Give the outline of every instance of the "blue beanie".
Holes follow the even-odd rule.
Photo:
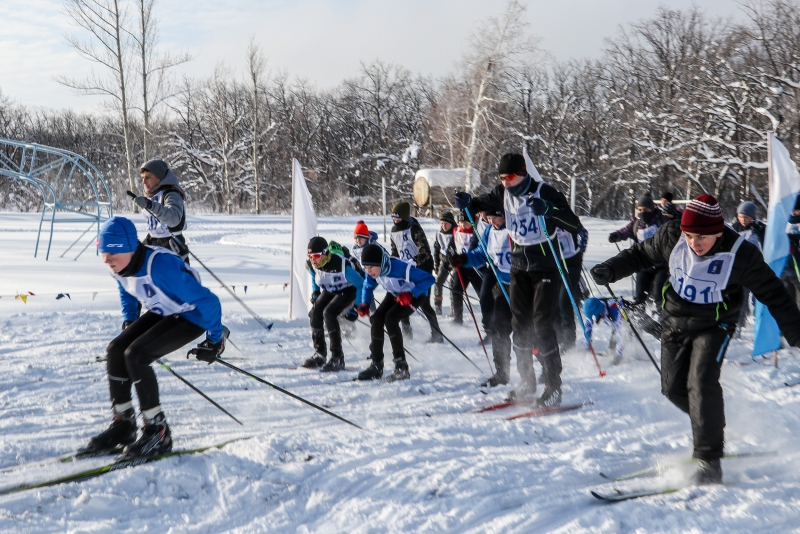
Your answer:
[[[587,298],[583,304],[583,313],[586,318],[602,317],[602,316],[606,309],[606,305],[600,299],[596,298]]]
[[[99,252],[112,254],[121,253],[134,252],[138,247],[138,239],[136,229],[133,223],[128,219],[123,217],[115,216],[106,221],[100,230],[98,246]]]

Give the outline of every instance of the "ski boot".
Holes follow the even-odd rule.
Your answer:
[[[113,421],[107,429],[99,434],[91,438],[85,447],[78,449],[77,455],[86,455],[99,453],[130,445],[136,441],[136,431],[135,412],[132,407],[120,412],[114,411]]]
[[[507,400],[510,401],[514,401],[533,400],[533,396],[537,390],[537,383],[535,378],[536,377],[524,380],[509,393]]]
[[[395,366],[395,370],[384,380],[387,382],[392,382],[402,380],[406,380],[410,378],[409,368],[405,359],[403,358],[397,358],[394,360]]]
[[[161,455],[172,451],[171,432],[162,411],[149,420],[145,419],[142,431],[142,436],[134,443],[126,448],[120,459],[123,461],[137,458]]]
[[[341,357],[332,357],[320,370],[320,372],[337,372],[345,369],[345,365],[344,359]]]
[[[703,485],[722,484],[722,474],[721,463],[719,459],[706,460],[702,459],[698,459],[698,470],[692,475],[691,480],[692,484]]]
[[[536,401],[536,407],[541,407],[543,408],[560,406],[562,399],[562,393],[560,388],[553,388],[546,386],[542,395]]]
[[[501,385],[506,385],[509,381],[509,377],[508,373],[504,373],[498,370],[493,376],[484,381],[481,385],[481,387],[495,387]]]
[[[430,337],[426,342],[426,344],[440,344],[444,342],[444,340],[443,335],[439,332],[433,332]]]
[[[438,316],[442,316],[443,314],[442,301],[442,297],[434,297],[434,310],[436,315]]]
[[[302,365],[302,367],[306,368],[313,369],[324,366],[326,362],[326,356],[316,353],[310,358],[306,359]]]
[[[358,374],[357,380],[362,381],[372,380],[376,380],[382,378],[383,372],[383,362],[377,362],[373,360],[372,364],[366,369]]]

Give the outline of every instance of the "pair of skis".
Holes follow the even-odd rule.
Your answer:
[[[584,404],[571,404],[569,405],[564,405],[548,407],[540,407],[512,416],[504,418],[510,421],[523,418],[536,417],[577,410],[585,406]],[[484,413],[492,411],[500,410],[517,406],[534,406],[536,401],[527,399],[521,400],[507,401],[487,406],[474,411],[474,413]]]

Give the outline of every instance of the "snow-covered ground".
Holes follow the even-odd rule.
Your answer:
[[[230,346],[225,354],[236,364],[365,427],[357,430],[219,365],[208,366],[185,358],[185,349],[166,358],[172,366],[245,423],[240,427],[160,367],[155,367],[176,448],[192,448],[245,437],[221,449],[123,470],[92,480],[0,496],[0,532],[720,532],[785,532],[800,529],[800,448],[796,443],[800,425],[800,388],[784,388],[783,383],[800,375],[800,367],[792,351],[782,351],[778,370],[770,360],[751,361],[752,325],[732,345],[721,376],[726,398],[728,452],[778,451],[777,457],[724,460],[725,486],[706,488],[689,487],[673,494],[607,506],[589,495],[590,490],[679,484],[690,470],[691,438],[688,418],[661,396],[658,373],[632,337],[623,362],[601,379],[590,355],[579,349],[563,355],[565,403],[586,403],[582,410],[532,419],[504,420],[522,410],[470,413],[505,397],[508,387],[482,393],[477,385],[489,372],[472,323],[459,327],[443,319],[442,328],[485,372],[481,374],[452,347],[423,345],[429,331],[420,316],[412,319],[417,338],[408,344],[412,380],[392,384],[352,382],[356,372],[367,365],[368,328],[360,325],[345,347],[348,371],[329,375],[291,368],[312,353],[307,319],[287,320],[290,222],[287,216],[191,216],[188,237],[194,252],[263,317],[276,323],[268,333],[204,273],[204,281],[221,297],[225,321],[243,355]],[[80,246],[59,257],[82,229],[57,228],[50,261],[33,258],[37,215],[0,213],[0,489],[42,480],[104,463],[89,459],[76,464],[37,464],[76,448],[109,423],[109,406],[104,364],[93,362],[122,324],[115,284],[92,247],[75,262]],[[587,266],[616,253],[605,237],[622,222],[586,219],[590,234]],[[598,472],[622,473],[657,463],[671,466],[663,477],[613,484],[600,479]],[[356,218],[322,218],[320,234],[349,244]],[[605,351],[609,331],[599,326],[596,346]],[[628,280],[615,285],[620,294],[631,295]],[[368,218],[369,227],[382,233],[379,218]],[[438,222],[424,221],[430,238]],[[650,349],[658,356],[658,343],[647,336]],[[14,296],[28,294],[27,305]]]

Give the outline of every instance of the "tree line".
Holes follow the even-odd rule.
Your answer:
[[[262,50],[251,40],[243,76],[221,65],[208,78],[171,80],[168,69],[191,58],[186,54],[170,55],[158,50],[152,0],[128,0],[129,12],[122,12],[119,25],[130,24],[131,30],[104,85],[87,80],[59,80],[88,95],[98,86],[107,98],[107,113],[81,114],[70,111],[25,107],[0,94],[0,136],[45,144],[77,152],[95,164],[109,181],[117,206],[128,206],[123,192],[136,182],[139,163],[156,156],[169,162],[189,194],[192,210],[231,213],[285,212],[290,208],[291,158],[300,160],[319,214],[379,213],[382,179],[386,179],[388,203],[410,199],[414,173],[419,168],[478,168],[484,185],[494,183],[498,156],[526,148],[541,174],[566,194],[574,177],[578,213],[604,217],[627,217],[634,199],[646,191],[672,190],[679,199],[707,192],[716,195],[729,211],[746,198],[763,205],[767,198],[766,131],[774,131],[795,157],[800,150],[800,0],[771,0],[742,2],[740,21],[711,19],[698,8],[683,10],[660,8],[652,18],[624,26],[608,40],[598,60],[552,61],[540,47],[525,22],[525,6],[511,0],[502,15],[485,20],[474,29],[462,61],[454,72],[438,79],[416,76],[402,66],[377,61],[362,65],[359,75],[330,89],[320,89],[308,81],[269,71]],[[36,210],[40,204],[34,192],[21,191],[20,184],[1,179],[3,209]],[[74,38],[73,46],[86,57],[101,49]],[[127,5],[123,0],[102,0],[111,9]],[[69,0],[79,10],[84,0]]]

